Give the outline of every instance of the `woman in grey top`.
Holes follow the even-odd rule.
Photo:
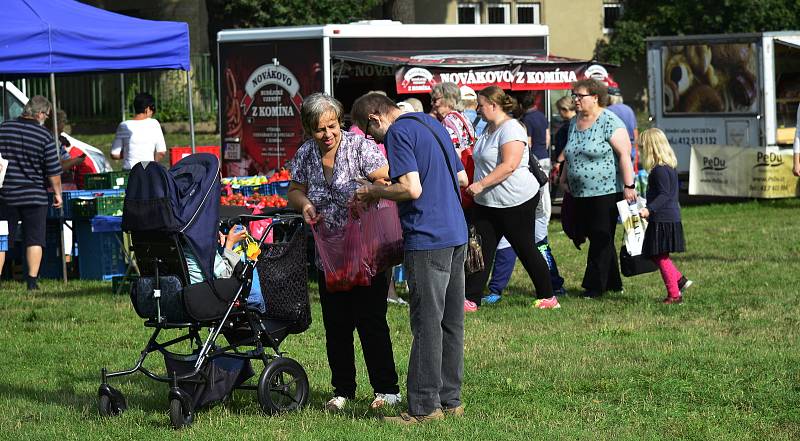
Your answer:
[[[485,268],[491,268],[498,242],[504,235],[520,259],[535,287],[537,299],[548,299],[548,307],[559,307],[553,293],[547,264],[535,246],[533,237],[535,212],[539,199],[539,184],[528,168],[527,132],[523,126],[508,114],[518,104],[498,86],[490,86],[478,92],[478,109],[488,123],[486,130],[476,142],[473,153],[475,165],[474,183],[467,188],[467,193],[473,196],[476,203],[473,222],[482,239],[482,245]],[[488,270],[468,275],[466,282],[466,298],[479,305],[489,275]]]

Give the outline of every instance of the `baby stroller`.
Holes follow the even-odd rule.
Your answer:
[[[256,390],[261,408],[270,414],[298,409],[307,403],[309,393],[308,376],[300,364],[280,351],[279,345],[289,334],[303,332],[311,323],[302,217],[294,214],[276,214],[258,242],[261,252],[257,261],[248,260],[238,263],[230,278],[214,280],[212,276],[219,229],[219,160],[211,153],[187,156],[168,171],[157,163],[138,164],[131,170],[123,211],[123,230],[130,232],[132,247],[141,276],[131,289],[130,296],[135,310],[153,332],[133,368],[116,372],[101,369],[98,409],[101,416],[115,416],[125,411],[127,404],[122,393],[108,384],[109,379],[139,372],[154,380],[170,384],[169,401],[171,425],[176,429],[192,424],[197,408],[227,399],[234,389]],[[248,306],[246,299],[253,283],[261,283],[267,313]],[[164,356],[166,375],[160,375],[144,366],[145,358],[155,351]],[[190,284],[188,253],[205,276],[205,282]],[[250,362],[255,359],[263,360],[264,368],[256,386],[245,382],[254,374]],[[228,221],[227,226],[264,218],[260,216],[241,217]],[[161,333],[180,332],[177,337],[159,339]],[[252,281],[256,266],[260,280]],[[218,342],[221,333],[228,344]],[[207,336],[201,340],[201,332],[207,329]],[[264,243],[269,235],[273,243]]]

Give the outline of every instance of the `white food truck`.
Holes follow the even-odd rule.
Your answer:
[[[279,167],[292,157],[303,139],[299,110],[304,97],[315,92],[326,92],[340,99],[347,111],[356,98],[369,91],[381,90],[398,101],[415,95],[428,107],[431,87],[440,82],[450,81],[478,90],[494,83],[510,91],[538,91],[539,108],[549,110],[549,90],[569,90],[571,82],[588,77],[607,79],[606,68],[595,63],[549,55],[548,27],[539,25],[408,25],[390,21],[369,21],[349,24],[277,28],[224,30],[218,33],[219,123],[222,138],[224,171],[226,175],[251,175]]]
[[[665,131],[678,157],[679,172],[688,173],[690,166],[691,145],[710,145],[750,147],[766,152],[776,152],[791,145],[794,137],[798,105],[800,101],[800,31],[786,31],[742,34],[654,37],[646,38],[649,88],[649,110],[655,126]]]

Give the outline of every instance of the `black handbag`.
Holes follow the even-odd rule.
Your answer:
[[[635,256],[631,256],[628,252],[626,246],[622,245],[619,256],[621,273],[626,277],[631,277],[642,274],[653,272],[658,270],[657,265],[648,257],[642,254]]]
[[[541,187],[549,182],[549,178],[546,172],[542,168],[538,160],[532,152],[530,152],[529,161],[529,169]]]

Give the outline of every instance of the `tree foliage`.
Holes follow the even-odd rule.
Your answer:
[[[626,60],[640,59],[645,53],[645,38],[652,36],[736,33],[787,30],[797,28],[800,15],[800,3],[796,0],[625,0],[623,14],[617,22],[609,42],[599,42],[596,48],[596,57],[601,60],[621,65]]]
[[[371,10],[382,4],[385,0],[228,0],[207,0],[207,6],[209,14],[209,24],[220,29],[227,28],[235,28],[289,26],[335,23],[345,23],[355,20],[367,18]]]
[[[312,25],[334,23],[348,23],[354,21],[371,18],[374,13],[381,14],[380,7],[386,0],[206,0],[206,6],[208,14],[208,35],[211,46],[212,59],[216,60],[216,44],[217,32],[223,29]]]

